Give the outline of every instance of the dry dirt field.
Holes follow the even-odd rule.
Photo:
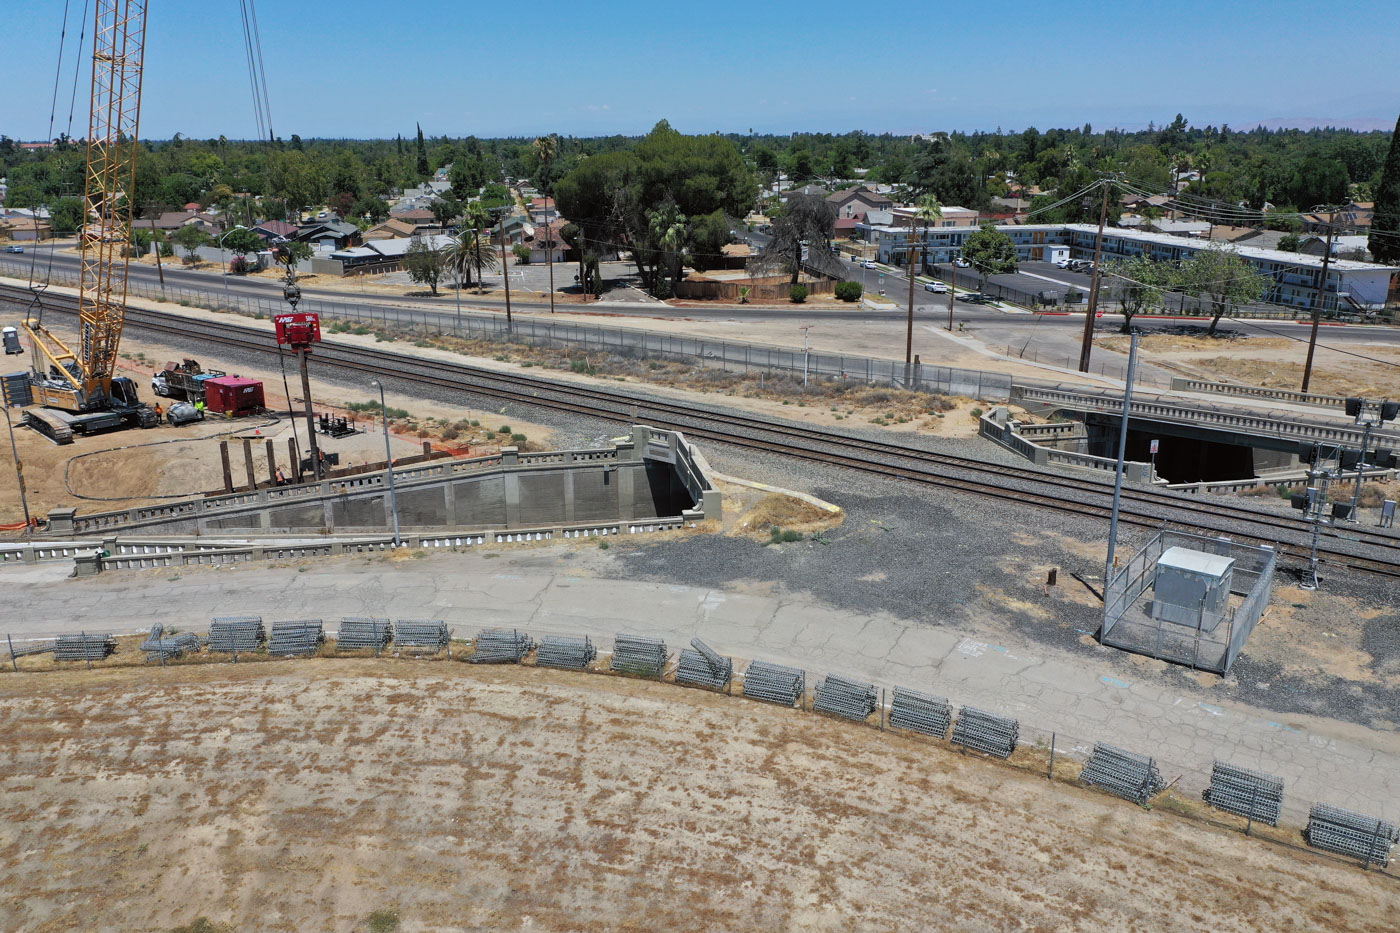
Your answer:
[[[1397,880],[1181,818],[1160,807],[1153,812],[1014,768],[961,756],[925,741],[720,695],[598,675],[383,659],[261,663],[23,675],[0,678],[0,926],[12,931],[166,931],[206,916],[218,930],[364,931],[372,911],[396,911],[401,931],[1062,930],[1220,931],[1393,930],[1400,894]]]
[[[1307,349],[1306,341],[1270,337],[1214,338],[1150,333],[1138,341],[1144,359],[1185,375],[1274,388],[1297,389],[1301,384]],[[1343,396],[1394,397],[1398,387],[1395,366],[1400,363],[1400,351],[1387,345],[1348,345],[1348,350],[1363,356],[1351,355],[1323,347],[1317,348],[1310,391]],[[1116,336],[1097,340],[1098,344],[1126,354],[1130,343],[1127,337]],[[1325,342],[1327,327],[1319,339]]]

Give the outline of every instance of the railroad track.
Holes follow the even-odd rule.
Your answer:
[[[696,404],[630,395],[623,391],[500,372],[460,363],[419,358],[396,350],[366,348],[328,341],[316,348],[317,363],[375,376],[485,395],[506,401],[626,423],[639,420],[705,440],[822,463],[872,474],[1095,518],[1108,517],[1113,483],[1090,477],[1072,477],[1031,468],[1007,466],[753,416],[713,411]],[[1293,561],[1307,554],[1311,533],[1300,521],[1247,506],[1128,486],[1124,488],[1119,521],[1142,528],[1169,527],[1277,547]],[[1400,578],[1400,536],[1359,528],[1345,531],[1328,528],[1319,547],[1319,560],[1324,564]],[[200,323],[199,340],[244,352],[271,354],[276,351],[269,332],[211,319]],[[188,321],[184,317],[129,307],[126,326],[156,332],[167,339]],[[71,315],[76,312],[76,299],[46,295],[46,310]],[[26,290],[0,286],[0,298],[18,292],[27,301]]]

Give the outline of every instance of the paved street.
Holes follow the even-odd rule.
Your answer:
[[[1300,715],[1281,715],[1241,704],[1217,705],[1190,687],[1177,690],[1135,680],[1107,663],[1112,649],[1102,649],[1099,662],[968,630],[932,627],[882,613],[851,613],[806,595],[758,585],[688,586],[627,579],[626,558],[616,549],[553,547],[427,556],[414,561],[344,558],[288,566],[257,565],[109,574],[99,578],[65,581],[66,565],[0,568],[7,609],[1,629],[22,636],[84,630],[132,632],[150,627],[155,604],[163,622],[200,629],[215,615],[259,613],[266,618],[324,618],[330,628],[342,616],[381,615],[446,619],[463,638],[486,626],[522,627],[534,634],[589,634],[606,646],[619,630],[663,636],[674,652],[696,635],[727,655],[798,665],[809,670],[809,684],[826,671],[845,672],[885,686],[905,685],[1020,718],[1025,742],[1057,734],[1057,747],[1085,753],[1097,739],[1157,756],[1169,781],[1182,774],[1184,786],[1204,785],[1214,756],[1285,777],[1293,818],[1316,798],[1394,819],[1400,815],[1400,738],[1389,732]]]

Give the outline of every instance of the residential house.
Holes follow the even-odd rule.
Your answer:
[[[390,219],[370,228],[363,233],[362,240],[366,242],[374,240],[403,238],[412,236],[418,228],[413,223],[395,218]]]
[[[268,220],[253,227],[252,231],[270,245],[275,245],[289,241],[295,237],[298,227],[288,222],[280,220]]]
[[[391,212],[390,219],[412,225],[415,229],[434,226],[437,222],[435,216],[431,210],[420,207],[406,210]]]
[[[218,236],[224,232],[224,224],[220,219],[209,213],[197,210],[183,210],[163,213],[156,218],[154,225],[157,229],[169,233],[186,226],[198,226],[211,236]]]
[[[534,227],[532,235],[528,237],[526,242],[530,249],[530,263],[548,263],[552,254],[552,262],[559,263],[566,261],[569,248],[560,233],[565,223],[557,220],[549,224]]]
[[[530,202],[529,212],[532,223],[539,224],[546,224],[558,219],[559,215],[553,197],[533,197]]]
[[[838,217],[834,222],[833,239],[855,239],[858,233],[857,226],[866,220],[867,214],[863,212],[849,217]]]
[[[535,229],[524,214],[513,214],[491,226],[491,237],[499,242],[501,235],[502,222],[504,224],[506,245],[510,246],[525,242],[528,237],[533,237]]]
[[[1150,219],[1134,215],[1120,218],[1116,225],[1122,228],[1157,232],[1176,236],[1195,237],[1207,237],[1211,227],[1210,222],[1195,220],[1173,220],[1162,218]]]
[[[831,193],[828,190],[818,185],[808,184],[789,191],[782,192],[781,199],[785,202],[791,195],[804,195],[825,198]]]
[[[894,207],[894,201],[888,196],[875,192],[863,184],[830,194],[827,199],[836,209],[838,218],[852,218],[859,214],[864,214],[871,210],[888,210]]]
[[[1369,261],[1369,235],[1343,235],[1333,237],[1331,255],[1335,258],[1357,259],[1359,261]],[[1326,237],[1313,235],[1302,238],[1298,252],[1308,255],[1323,256],[1326,249]]]
[[[439,250],[450,248],[453,241],[451,237],[442,234],[373,240],[362,245],[331,251],[327,258],[341,262],[344,275],[400,271],[405,255],[415,242],[421,241],[432,249]]]
[[[356,246],[361,242],[361,232],[356,224],[334,219],[313,221],[303,224],[298,228],[293,238],[298,241],[310,243],[316,252],[328,252]]]

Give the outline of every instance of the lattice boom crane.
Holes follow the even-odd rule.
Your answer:
[[[139,402],[133,380],[113,376],[125,317],[133,210],[134,172],[138,143],[147,0],[96,0],[93,39],[92,93],[87,148],[85,198],[88,216],[81,235],[80,332],[77,351],[49,332],[33,312],[24,325],[48,365],[48,372],[33,374],[35,403],[73,413],[111,412],[129,423],[154,424],[154,413]],[[54,435],[62,422],[83,429],[74,419],[39,415]]]

